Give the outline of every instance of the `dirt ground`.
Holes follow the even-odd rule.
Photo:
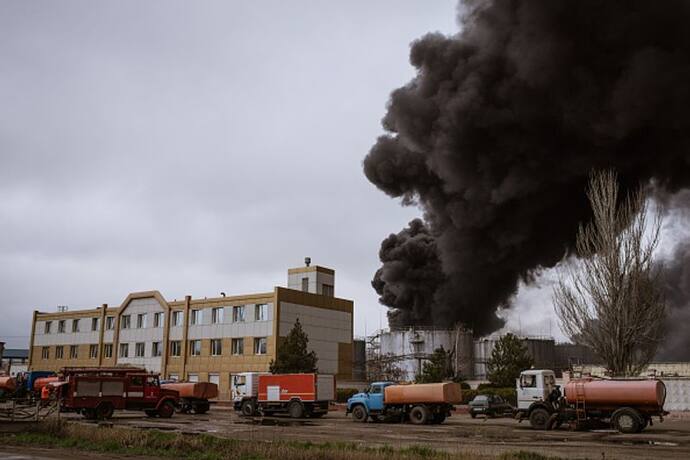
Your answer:
[[[690,416],[682,414],[668,416],[663,423],[655,423],[640,434],[626,435],[609,430],[577,432],[564,428],[553,431],[533,431],[526,422],[520,423],[510,418],[496,419],[471,418],[466,414],[458,413],[449,418],[441,425],[421,426],[393,423],[356,423],[342,412],[332,412],[320,419],[296,421],[283,417],[250,418],[240,417],[231,409],[215,407],[206,415],[191,415],[177,414],[171,419],[150,419],[137,412],[120,412],[111,420],[114,425],[182,432],[188,434],[209,433],[223,437],[253,440],[293,440],[319,442],[345,442],[362,443],[370,446],[387,445],[394,447],[421,445],[443,450],[464,452],[470,454],[497,455],[504,452],[522,450],[534,451],[546,455],[570,458],[609,459],[690,458]],[[86,423],[94,423],[71,414],[65,416]],[[44,456],[35,458],[51,458],[44,451]],[[0,458],[4,451],[0,446]]]

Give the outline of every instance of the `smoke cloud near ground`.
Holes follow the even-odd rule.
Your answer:
[[[418,73],[412,81],[392,92],[382,127],[388,132],[379,138],[364,160],[364,173],[373,184],[390,196],[422,209],[424,220],[383,241],[380,255],[383,264],[372,282],[384,305],[392,307],[391,326],[420,325],[450,325],[460,320],[481,335],[501,328],[497,310],[509,306],[520,281],[529,281],[539,270],[553,266],[572,251],[578,224],[589,219],[591,213],[584,193],[591,170],[611,167],[618,172],[624,193],[651,180],[663,191],[674,192],[690,186],[690,27],[690,3],[685,1],[576,0],[466,1],[461,4],[461,32],[453,37],[431,33],[412,43],[410,61]]]

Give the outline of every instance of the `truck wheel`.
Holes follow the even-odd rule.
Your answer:
[[[204,414],[209,410],[210,406],[207,402],[200,402],[192,404],[192,410],[194,414]]]
[[[409,414],[409,419],[412,424],[420,425],[428,423],[430,420],[430,413],[427,407],[420,405],[413,407]]]
[[[612,414],[611,421],[613,427],[622,433],[635,433],[639,431],[642,424],[642,416],[634,409],[625,407],[617,410]]]
[[[158,409],[158,416],[161,418],[171,418],[173,415],[175,411],[175,407],[174,406],[170,401],[165,401],[167,402],[162,403],[160,407]]]
[[[433,419],[433,423],[436,424],[441,424],[445,421],[446,417],[446,414],[442,413],[437,413],[439,414],[434,415]]]
[[[364,407],[361,405],[357,405],[353,408],[352,412],[352,416],[354,421],[363,423],[367,421],[368,416],[366,411]]]
[[[472,419],[476,418],[477,414],[473,411],[471,409],[469,413],[471,417],[472,418],[474,418]]]
[[[241,413],[245,416],[252,416],[255,414],[255,410],[253,402],[251,400],[247,400],[242,403],[241,408]]]
[[[108,419],[112,418],[114,411],[114,406],[110,403],[101,403],[96,409],[97,418],[102,419]]]
[[[549,413],[546,409],[540,408],[536,408],[529,414],[529,420],[532,428],[541,430],[545,430],[550,417]]]
[[[301,403],[297,401],[292,401],[288,407],[288,411],[291,418],[302,418],[304,415],[304,409]]]

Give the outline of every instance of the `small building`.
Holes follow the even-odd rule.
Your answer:
[[[26,371],[29,359],[29,349],[13,349],[5,348],[0,355],[0,367],[6,375],[13,376]]]
[[[337,378],[351,379],[353,360],[353,301],[336,297],[334,289],[335,270],[311,265],[288,270],[287,288],[278,287],[266,292],[209,298],[193,298],[187,295],[184,300],[168,300],[158,291],[135,292],[128,295],[118,307],[101,306],[88,310],[49,312],[34,311],[29,369],[57,371],[64,366],[108,366],[121,365],[144,366],[148,371],[160,372],[165,378],[174,380],[207,381],[218,384],[221,399],[230,398],[231,374],[250,371],[265,372],[276,355],[282,341],[298,319],[309,338],[309,348],[317,353],[319,372],[335,374]]]

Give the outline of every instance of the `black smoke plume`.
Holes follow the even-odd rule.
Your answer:
[[[392,327],[417,324],[449,325],[460,320],[482,335],[501,327],[496,309],[508,305],[521,279],[529,280],[536,270],[553,266],[572,249],[578,224],[591,216],[584,192],[591,170],[611,167],[618,172],[624,193],[651,180],[669,192],[690,186],[690,1],[668,0],[657,2],[646,0],[499,0],[462,2],[461,32],[453,37],[429,34],[412,43],[410,61],[417,71],[415,79],[392,93],[382,125],[388,133],[379,138],[363,162],[367,178],[388,195],[419,206],[424,211],[425,238],[409,238],[410,229],[388,238],[382,247],[382,267],[373,283],[383,302],[399,313],[391,318]],[[429,285],[422,284],[414,270],[424,271],[426,266],[432,271],[421,276],[435,281]],[[413,271],[409,276],[401,272],[403,266]]]

